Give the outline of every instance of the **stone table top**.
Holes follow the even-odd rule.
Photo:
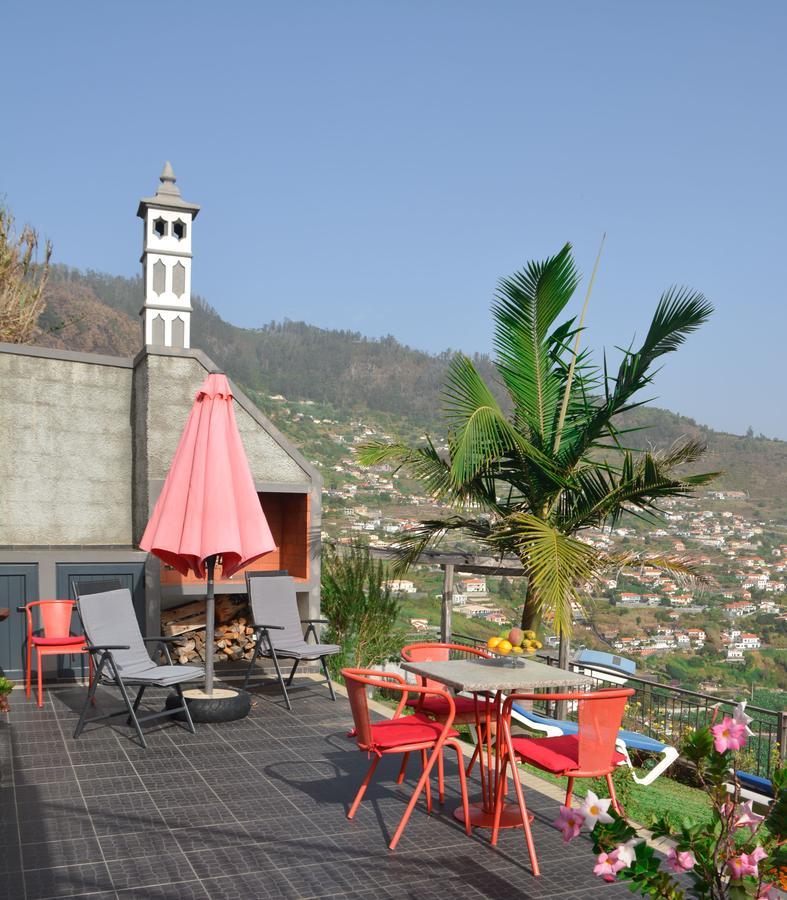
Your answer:
[[[591,684],[591,679],[583,675],[543,664],[529,659],[516,661],[516,665],[512,666],[509,660],[496,658],[487,660],[467,660],[463,659],[443,661],[401,662],[401,668],[405,671],[437,681],[459,691],[472,692],[521,691],[528,692],[544,688],[581,688]]]

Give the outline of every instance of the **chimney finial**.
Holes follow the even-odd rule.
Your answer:
[[[162,183],[169,182],[174,184],[176,180],[172,167],[169,161],[166,161],[162,173],[160,176],[160,180]]]

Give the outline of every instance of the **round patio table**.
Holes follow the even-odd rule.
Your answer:
[[[442,661],[402,662],[401,668],[410,673],[442,683],[456,692],[472,693],[475,698],[476,726],[484,725],[484,746],[479,748],[482,798],[470,804],[470,818],[472,827],[492,828],[494,822],[500,775],[500,766],[492,735],[499,733],[504,694],[566,688],[582,688],[591,685],[589,677],[528,659],[495,658],[479,660],[462,659]],[[522,826],[522,818],[518,804],[505,802],[505,790],[502,796],[501,829]],[[464,810],[461,805],[453,812],[456,818],[464,822]],[[485,713],[480,711],[479,696],[491,698],[485,705]]]

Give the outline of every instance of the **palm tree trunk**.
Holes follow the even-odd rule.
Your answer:
[[[537,631],[540,624],[540,615],[535,588],[532,579],[528,578],[527,587],[521,622],[521,628],[524,630],[532,630]]]

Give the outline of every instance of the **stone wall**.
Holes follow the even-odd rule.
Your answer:
[[[130,545],[132,540],[131,494],[132,474],[131,384],[133,372],[127,359],[104,365],[104,357],[92,357],[100,363],[78,361],[79,354],[46,350],[46,356],[35,354],[33,347],[15,352],[0,352],[0,545]]]

